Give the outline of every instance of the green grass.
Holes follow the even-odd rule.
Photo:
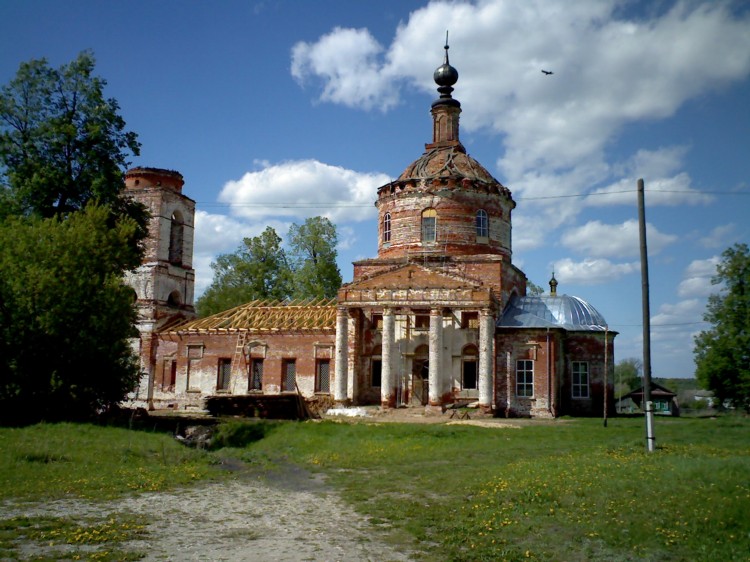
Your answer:
[[[466,426],[316,422],[279,422],[246,427],[233,421],[218,433],[231,448],[213,454],[184,448],[167,435],[85,425],[66,424],[40,425],[17,429],[0,428],[0,501],[43,501],[71,496],[99,501],[145,490],[164,490],[213,476],[218,456],[238,456],[272,480],[275,469],[290,463],[329,474],[329,480],[373,525],[426,560],[478,561],[483,560],[750,560],[750,418],[736,416],[713,419],[659,418],[656,424],[657,452],[646,453],[642,419],[613,419],[605,429],[600,420],[566,419],[551,423],[529,423],[518,429],[494,429]],[[23,548],[36,544],[45,547],[43,559],[137,560],[141,554],[119,549],[122,543],[144,532],[141,522],[120,514],[98,520],[82,521],[52,517],[0,519],[0,559],[31,559]]]
[[[212,475],[210,464],[213,458],[206,453],[186,448],[175,441],[169,435],[90,425],[61,423],[63,424],[43,424],[22,428],[0,428],[0,500],[34,501],[73,497],[101,500],[111,499],[135,491],[159,491],[183,485]]]
[[[316,423],[282,425],[241,453],[249,460],[287,459],[330,474],[332,481],[359,510],[373,517],[373,521],[410,537],[426,559],[466,561],[539,559],[550,560],[750,560],[750,418],[722,418],[718,419],[672,419],[656,421],[657,452],[646,453],[641,419],[614,419],[606,429],[599,420],[563,420],[551,425],[528,425],[518,429],[490,429],[464,426]]]

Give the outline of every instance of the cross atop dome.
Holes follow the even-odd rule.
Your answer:
[[[460,108],[460,103],[456,100],[452,98],[451,94],[454,89],[452,86],[458,81],[458,72],[454,67],[450,65],[448,52],[449,48],[448,41],[448,31],[446,31],[445,55],[443,64],[434,71],[433,79],[438,86],[437,90],[440,94],[440,97],[432,103],[432,107],[439,105],[448,105]]]

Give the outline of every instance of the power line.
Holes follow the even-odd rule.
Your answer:
[[[373,203],[362,204],[329,202],[309,203],[287,203],[271,202],[237,203],[203,202],[199,201],[196,204],[206,207],[273,208],[288,208],[292,209],[317,208],[372,208]],[[550,200],[555,199],[578,198],[612,195],[630,193],[635,193],[637,190],[623,190],[619,191],[584,193],[530,197],[519,197],[516,201]],[[750,191],[714,191],[692,190],[653,190],[647,190],[647,193],[681,193],[691,195],[750,195]]]

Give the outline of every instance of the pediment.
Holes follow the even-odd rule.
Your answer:
[[[349,290],[396,289],[480,289],[484,288],[480,281],[454,273],[448,273],[436,268],[410,263],[383,272],[379,272],[346,285],[342,288]]]

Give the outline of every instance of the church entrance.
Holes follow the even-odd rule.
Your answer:
[[[429,394],[429,369],[428,348],[425,344],[415,350],[412,366],[411,396],[410,405],[419,406],[423,406],[428,404]]]

